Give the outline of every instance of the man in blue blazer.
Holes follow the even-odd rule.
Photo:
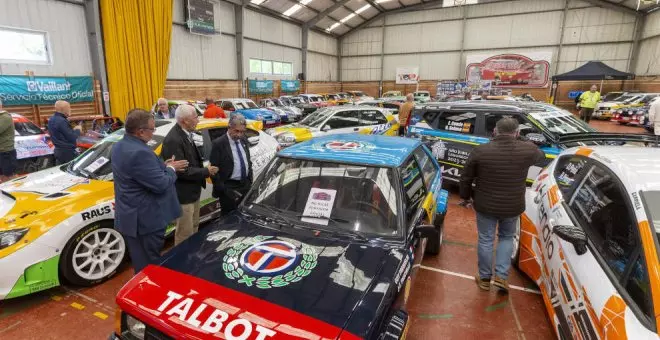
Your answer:
[[[188,161],[169,159],[164,164],[147,144],[153,137],[155,126],[154,115],[142,109],[134,109],[128,112],[125,124],[126,135],[113,146],[111,153],[115,198],[115,229],[123,235],[136,273],[159,258],[164,242],[166,226],[181,215],[181,210],[174,185],[177,178],[176,172],[184,171],[188,165]]]

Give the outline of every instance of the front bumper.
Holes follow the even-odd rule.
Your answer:
[[[606,120],[607,119],[611,119],[613,116],[614,115],[612,111],[604,110],[600,111],[594,111],[594,113],[592,115],[593,118]]]
[[[0,260],[0,268],[2,268],[2,275],[0,275],[0,300],[22,296],[54,287],[59,285],[58,267],[59,263],[59,252],[55,249],[38,243],[38,241],[35,241],[5,257]]]

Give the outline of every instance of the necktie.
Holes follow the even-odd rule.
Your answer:
[[[241,179],[245,179],[247,176],[246,174],[245,163],[243,159],[243,153],[241,150],[241,146],[238,140],[235,140],[236,148],[239,158],[240,163]]]

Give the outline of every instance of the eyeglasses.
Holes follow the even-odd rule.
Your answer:
[[[143,130],[147,130],[152,131],[152,132],[156,130],[157,129],[153,128],[144,127],[139,129]]]

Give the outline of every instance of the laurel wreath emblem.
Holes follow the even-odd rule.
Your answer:
[[[227,252],[223,258],[223,262],[222,267],[227,278],[234,280],[249,287],[254,286],[261,289],[268,289],[276,287],[282,287],[299,281],[310,274],[313,268],[317,266],[318,255],[313,248],[307,245],[303,244],[301,249],[302,259],[300,263],[292,270],[282,275],[257,277],[247,274],[240,266],[239,259],[243,252],[253,244],[267,240],[272,237],[260,236],[255,237],[233,245]]]

